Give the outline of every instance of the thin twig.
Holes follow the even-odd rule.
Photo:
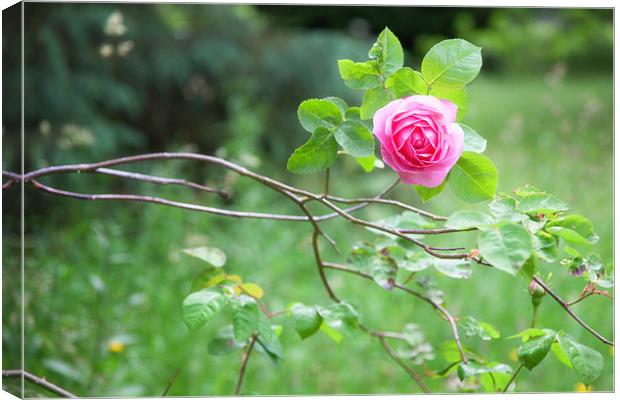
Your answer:
[[[318,245],[318,238],[319,232],[315,229],[312,235],[312,246],[315,259],[320,277],[323,284],[331,300],[337,303],[341,302],[340,301],[330,286],[324,271],[325,265],[321,258],[320,251]]]
[[[396,283],[393,288],[395,288],[408,293],[419,298],[429,304],[444,316],[450,325],[453,338],[457,346],[461,358],[464,363],[469,362],[463,350],[459,336],[455,318],[442,306],[426,296],[405,286]],[[323,267],[349,273],[354,274],[369,280],[374,280],[372,276],[362,272],[347,267],[339,264],[328,262],[322,262]]]
[[[62,397],[69,398],[78,398],[77,396],[70,392],[48,381],[44,378],[39,377],[27,371],[21,370],[3,370],[2,373],[3,378],[8,378],[21,377],[45,389]]]
[[[390,205],[404,209],[418,214],[429,218],[433,220],[447,220],[447,217],[438,216],[426,211],[417,208],[396,200],[387,199],[367,198],[351,199],[333,196],[326,196],[327,199],[338,203],[349,204],[364,203],[362,202],[373,203],[377,203]]]
[[[430,388],[426,384],[420,375],[412,368],[402,361],[387,342],[386,337],[381,335],[376,335],[384,348],[388,354],[404,371],[408,373],[411,378],[415,381],[424,393],[431,393]]]
[[[92,171],[94,173],[108,175],[151,183],[162,185],[177,185],[217,194],[226,200],[229,196],[228,192],[182,179],[160,177],[156,176],[132,172],[122,171],[114,169],[104,168],[100,168]]]
[[[533,276],[533,280],[543,288],[561,307],[576,321],[583,327],[598,339],[602,342],[610,346],[614,346],[613,342],[607,339],[592,328],[578,316],[573,312],[569,305],[548,286],[543,280],[536,276]]]
[[[240,393],[244,378],[248,362],[255,344],[258,338],[258,334],[256,333],[252,335],[252,336],[248,345],[244,351],[242,357],[242,361],[239,373],[239,375],[235,390],[235,395],[239,395]]]
[[[2,190],[8,189],[12,184],[16,182],[15,180],[11,179],[8,180],[8,181],[2,184]]]
[[[398,231],[405,234],[426,234],[430,235],[437,234],[456,233],[461,232],[465,232],[477,230],[474,226],[470,228],[463,228],[459,229],[453,228],[448,228],[426,229],[402,229]]]
[[[162,394],[162,397],[165,397],[169,391],[171,387],[181,371],[181,368],[177,368],[173,374],[170,378]]]

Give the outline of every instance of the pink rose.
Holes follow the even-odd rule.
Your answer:
[[[446,100],[440,100],[432,96],[415,95],[393,101],[377,111],[373,119],[373,132],[381,144],[381,151],[384,162],[394,169],[405,183],[419,185],[427,187],[435,187],[441,184],[450,170],[460,157],[463,150],[464,134],[462,129],[456,122],[457,106]]]

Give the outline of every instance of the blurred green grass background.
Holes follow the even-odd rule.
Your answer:
[[[219,357],[208,355],[207,342],[228,320],[223,314],[198,331],[189,333],[181,319],[181,303],[202,264],[180,253],[183,248],[204,244],[220,247],[228,256],[227,270],[264,288],[267,307],[279,311],[291,303],[330,304],[319,280],[310,247],[311,228],[305,224],[254,220],[235,220],[152,205],[93,203],[53,197],[27,189],[25,368],[78,394],[93,396],[159,396],[177,367],[181,369],[169,395],[231,395],[237,377],[240,353]],[[356,95],[337,80],[336,59],[364,56],[368,41],[336,25],[331,30],[311,26],[317,21],[281,17],[271,10],[201,6],[187,9],[177,6],[149,9],[141,18],[139,8],[123,7],[129,37],[134,34],[136,58],[172,51],[164,43],[147,50],[141,45],[152,40],[157,18],[187,28],[200,19],[239,18],[256,22],[235,34],[220,26],[207,34],[213,44],[240,41],[242,50],[234,46],[214,51],[219,59],[201,58],[210,67],[202,87],[191,68],[179,74],[178,88],[194,78],[197,89],[215,93],[177,106],[170,100],[155,106],[147,99],[127,101],[172,110],[174,117],[136,111],[136,119],[153,118],[139,125],[118,109],[97,109],[98,96],[91,101],[106,129],[82,121],[91,114],[68,114],[33,104],[29,122],[28,163],[32,168],[50,163],[91,161],[143,151],[184,149],[224,155],[262,173],[313,191],[322,188],[321,176],[294,176],[285,171],[286,153],[304,140],[295,120],[295,107],[302,98],[337,94],[353,102]],[[613,225],[612,195],[613,89],[609,66],[582,68],[583,52],[529,54],[522,49],[517,58],[537,60],[529,69],[516,70],[491,46],[480,77],[470,87],[470,111],[465,121],[488,140],[487,153],[500,171],[500,192],[529,183],[555,194],[593,222],[602,240],[594,248],[607,261],[612,261]],[[322,333],[303,342],[283,318],[285,360],[277,365],[257,354],[250,361],[243,392],[247,394],[412,393],[419,389],[387,356],[378,342],[364,335],[336,344]],[[470,281],[455,280],[434,274],[445,295],[446,307],[458,316],[470,315],[497,326],[503,338],[488,342],[468,337],[466,344],[497,361],[515,365],[513,352],[519,342],[505,338],[529,326],[531,306],[525,283],[499,271],[476,268]],[[138,169],[166,176],[188,176],[233,188],[234,198],[226,203],[207,195],[98,177],[52,177],[48,183],[91,192],[131,191],[245,210],[296,213],[296,209],[283,198],[261,186],[218,169],[175,162],[145,164]],[[339,296],[358,307],[370,327],[398,331],[409,321],[419,324],[431,345],[438,346],[450,337],[448,327],[427,305],[399,293],[388,293],[372,283],[329,270],[329,279]],[[4,193],[3,368],[16,368],[19,359],[18,222],[13,192]],[[509,18],[490,10],[486,18],[462,8],[456,26],[428,27],[429,35],[395,31],[410,46],[410,64],[417,69],[422,47],[439,37],[460,35],[475,43],[496,40],[509,21],[525,19],[519,9]],[[540,309],[540,326],[565,331],[604,355],[606,369],[593,390],[613,389],[613,359],[609,349],[582,329],[552,300],[546,297]],[[395,173],[382,169],[367,175],[349,159],[341,159],[332,170],[333,192],[347,197],[373,195],[393,180]],[[578,383],[573,373],[550,355],[534,372],[522,371],[518,391],[575,391]],[[100,29],[117,7],[55,8],[41,5],[30,14],[41,22],[70,15],[73,26]],[[574,309],[606,337],[613,337],[611,301],[595,296]],[[324,246],[326,259],[343,260],[354,241],[372,237],[369,232],[335,219],[323,226],[339,242],[343,256]],[[248,79],[237,70],[226,71],[223,53],[235,60],[245,46],[265,52],[267,67]],[[542,267],[553,274],[553,285],[565,299],[576,298],[584,285],[557,263]],[[466,205],[447,191],[423,207],[445,216],[460,208],[484,209],[484,205]],[[123,82],[131,53],[124,60],[118,59],[99,72],[102,78]],[[168,82],[151,70],[163,88],[155,98],[178,95],[172,71]],[[413,189],[401,185],[392,196],[414,205],[421,205]],[[8,120],[4,157],[7,168],[18,160],[6,150],[17,139]],[[394,209],[372,206],[359,213],[372,220],[396,213]],[[92,144],[78,141],[88,135],[55,128],[72,121],[91,132]],[[446,381],[428,379],[432,391],[455,391]],[[555,14],[549,10],[541,16],[532,12],[527,21],[535,27]],[[119,137],[110,138],[110,121],[127,125]],[[50,66],[38,58],[32,71],[32,81]],[[551,43],[563,32],[560,28],[554,35],[544,30],[538,44]],[[90,35],[83,59],[99,57]],[[577,12],[577,27],[588,34],[589,21]],[[32,90],[59,83],[58,75],[51,75]],[[184,118],[189,120],[162,138],[163,129]],[[76,73],[102,66],[80,66],[65,62]],[[438,369],[445,365],[439,354],[428,366]],[[299,42],[307,45],[305,57],[294,52]],[[64,82],[80,94],[90,87]],[[482,19],[472,28],[463,15]],[[289,32],[292,40],[268,39]],[[74,41],[60,38],[57,42],[70,48]],[[186,61],[172,58],[166,68]],[[134,60],[136,72],[147,67]],[[383,23],[379,15],[370,28]],[[153,126],[156,133],[139,133]],[[460,243],[474,239],[464,234]],[[497,46],[519,45],[503,41]],[[141,97],[150,92],[140,87]],[[113,341],[125,344],[114,349]]]

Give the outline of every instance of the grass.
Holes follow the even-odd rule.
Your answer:
[[[169,395],[231,395],[240,364],[240,353],[219,357],[209,355],[206,348],[211,337],[228,321],[229,315],[222,314],[203,328],[189,334],[181,320],[181,304],[194,276],[203,268],[199,261],[181,254],[180,249],[205,243],[222,249],[228,254],[227,270],[265,288],[268,308],[279,311],[293,302],[328,305],[329,301],[317,275],[310,248],[310,227],[305,224],[252,220],[237,221],[151,205],[96,203],[83,203],[27,191],[30,204],[44,202],[57,211],[63,207],[72,213],[30,217],[26,245],[26,293],[25,348],[26,368],[80,395],[97,396],[160,395],[176,368],[182,369]],[[555,88],[540,78],[482,77],[471,87],[468,123],[489,140],[487,153],[498,166],[501,192],[529,182],[556,195],[593,221],[602,240],[595,247],[605,260],[612,261],[612,87],[610,77],[569,78]],[[362,335],[336,344],[322,333],[302,342],[286,320],[282,319],[285,360],[277,364],[258,354],[250,360],[243,392],[247,394],[408,393],[419,391],[412,380],[389,359],[377,341]],[[529,326],[531,307],[525,283],[496,270],[476,269],[470,281],[455,280],[434,274],[445,295],[446,307],[459,316],[471,315],[498,328],[503,338],[485,343],[475,338],[465,339],[466,344],[494,360],[515,366],[514,351],[519,342],[505,338]],[[370,282],[330,271],[329,280],[341,298],[347,299],[361,311],[368,326],[399,331],[407,322],[416,322],[434,347],[450,339],[448,327],[427,305],[398,293],[387,292]],[[567,332],[604,355],[606,369],[593,390],[613,390],[613,360],[609,348],[594,339],[547,297],[540,308],[540,326]],[[523,371],[518,382],[518,391],[574,391],[578,383],[574,374],[551,355],[535,371]],[[351,196],[376,193],[395,177],[389,170],[365,175],[349,160],[339,161],[332,177],[336,193]],[[235,195],[229,208],[273,212],[296,212],[295,208],[274,193],[243,179],[235,181]],[[612,337],[612,302],[595,296],[574,309],[606,337]],[[354,241],[373,237],[370,233],[339,220],[323,224],[345,252]],[[4,268],[4,323],[17,321],[16,265],[8,264]],[[543,265],[543,270],[553,272],[553,285],[567,300],[578,296],[584,281],[569,277],[559,264]],[[283,165],[261,165],[256,169],[310,189],[320,190],[322,184],[316,176],[295,177],[285,172]],[[484,205],[465,205],[447,191],[423,207],[446,216],[460,207],[483,209]],[[18,330],[7,329],[4,333],[4,367],[15,367],[18,359]],[[158,187],[156,193],[213,203],[211,197]],[[411,188],[399,187],[394,196],[417,206],[420,202]],[[394,210],[370,207],[361,214],[373,220],[387,215]],[[450,391],[443,380],[427,379],[433,391]],[[17,241],[4,240],[5,255],[15,254]],[[173,176],[181,164],[176,162],[157,172]],[[446,364],[439,355],[427,365],[438,370]],[[330,260],[345,260],[327,247],[324,256]],[[113,351],[110,342],[124,343]],[[472,244],[473,236],[462,238]]]

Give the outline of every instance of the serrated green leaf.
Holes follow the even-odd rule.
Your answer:
[[[560,332],[557,336],[558,342],[568,357],[580,381],[587,385],[593,384],[600,376],[603,370],[604,363],[602,355],[596,351],[588,347],[578,343],[571,337]]]
[[[323,319],[318,312],[316,307],[306,306],[300,303],[297,303],[292,306],[290,310],[295,330],[296,330],[302,339],[306,339],[316,333],[320,329]]]
[[[386,80],[386,87],[393,91],[394,95],[398,98],[417,94],[421,94],[425,95],[427,92],[427,86],[422,77],[421,73],[408,67],[401,68]]]
[[[594,228],[591,222],[586,218],[580,215],[569,215],[549,222],[546,227],[546,231],[565,240],[566,242],[579,245],[591,245],[599,241],[599,236],[594,232]]]
[[[332,132],[325,128],[319,126],[307,142],[295,150],[289,159],[287,165],[287,169],[293,173],[304,174],[319,172],[328,168],[336,161],[338,149],[338,144]]]
[[[531,339],[523,343],[518,349],[518,359],[524,366],[530,370],[537,366],[545,357],[551,349],[551,347],[555,340],[555,335],[551,334],[541,336]]]
[[[464,146],[463,150],[472,152],[481,153],[485,151],[487,143],[486,139],[482,138],[474,129],[464,124],[459,123],[464,133]]]
[[[491,224],[494,222],[491,216],[478,211],[468,210],[459,210],[452,214],[445,223],[445,227],[449,228],[458,229],[463,229],[475,227],[484,227]]]
[[[353,89],[368,89],[377,87],[381,85],[382,79],[377,61],[372,60],[365,62],[354,62],[351,60],[343,59],[338,61],[338,66],[340,75],[344,81],[345,85]]]
[[[245,341],[258,330],[258,324],[260,311],[258,306],[255,302],[251,302],[244,304],[235,306],[232,313],[233,331],[235,339],[239,341]]]
[[[376,111],[381,108],[388,104],[390,101],[394,100],[394,96],[391,91],[378,87],[379,88],[368,89],[364,94],[362,102],[360,109],[360,116],[362,120],[372,119]]]
[[[343,123],[335,132],[335,138],[342,148],[354,157],[367,157],[374,154],[374,147],[375,143],[373,134],[364,124],[358,121],[348,120]]]
[[[423,58],[421,70],[423,76],[426,82],[431,86],[435,84],[450,87],[462,87],[473,80],[479,72],[482,65],[481,48],[474,45],[462,39],[449,39],[441,42],[432,47]]]
[[[201,326],[214,317],[224,306],[226,302],[225,298],[221,293],[208,289],[204,289],[188,295],[183,302],[183,319],[189,329],[193,330]]]
[[[303,128],[309,132],[313,133],[320,127],[326,128],[329,130],[333,129],[341,123],[343,118],[343,114],[338,105],[326,99],[311,99],[303,101],[299,106],[298,111],[298,118]]]
[[[218,248],[202,246],[203,247],[189,248],[181,250],[186,254],[193,257],[200,259],[210,264],[215,267],[219,268],[224,266],[226,261],[226,256],[224,252]]]
[[[532,245],[529,233],[520,225],[508,223],[496,228],[490,229],[481,233],[478,240],[480,253],[484,259],[497,268],[514,276],[532,254]]]
[[[484,155],[472,152],[463,152],[461,157],[451,170],[448,179],[450,187],[457,197],[464,201],[471,203],[492,199],[496,192],[498,180],[498,175],[497,170],[493,162]]]
[[[404,60],[404,52],[398,38],[386,27],[379,35],[376,41],[370,49],[368,54],[371,59],[377,60],[380,69],[384,78],[387,78],[403,66]]]

